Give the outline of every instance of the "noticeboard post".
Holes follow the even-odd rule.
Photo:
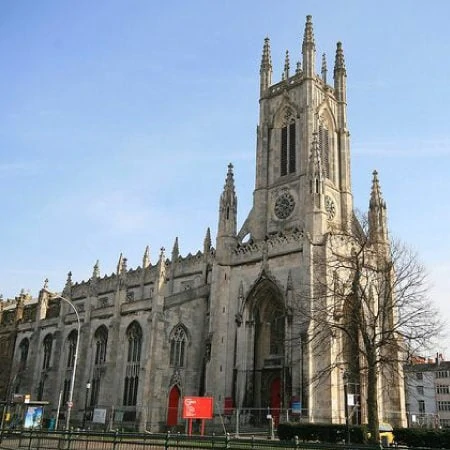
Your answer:
[[[192,419],[201,419],[202,423],[201,428],[201,435],[204,435],[204,431],[205,419],[213,419],[213,397],[194,397],[191,396],[183,398],[183,405],[182,418],[188,420],[188,434],[191,435],[192,433]]]

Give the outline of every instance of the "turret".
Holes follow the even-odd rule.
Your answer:
[[[386,202],[383,200],[379,183],[377,170],[373,171],[373,177],[368,216],[369,226],[369,238],[370,242],[375,244],[379,243],[383,244],[388,243],[387,216],[386,211]]]
[[[302,47],[303,63],[303,73],[306,78],[313,78],[315,74],[315,44],[314,37],[312,20],[312,16],[308,15],[306,19],[305,29],[304,34]]]
[[[270,47],[270,41],[268,37],[265,37],[264,43],[261,63],[260,70],[260,97],[262,97],[265,92],[272,83],[272,65]]]

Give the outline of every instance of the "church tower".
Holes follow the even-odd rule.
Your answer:
[[[253,208],[238,236],[242,241],[247,235],[255,241],[289,229],[305,230],[312,236],[318,237],[327,231],[329,225],[347,226],[352,219],[352,201],[350,175],[349,133],[347,128],[346,99],[346,71],[342,43],[337,43],[334,71],[334,86],[327,85],[327,61],[323,54],[321,77],[315,71],[316,49],[311,16],[307,16],[302,46],[302,61],[297,62],[295,71],[291,71],[290,55],[287,51],[281,82],[271,85],[272,67],[269,38],[265,39],[260,70],[260,112],[257,133],[256,178]]]
[[[316,45],[311,15],[307,16],[298,61],[292,64],[290,53],[286,51],[281,80],[272,84],[272,59],[269,37],[264,40],[260,70],[260,106],[256,148],[256,172],[252,209],[237,233],[237,203],[232,166],[228,168],[223,192],[220,199],[215,261],[211,275],[209,337],[210,349],[205,371],[205,390],[217,403],[263,411],[269,408],[276,422],[281,419],[280,414],[295,402],[301,405],[302,417],[312,422],[342,423],[344,419],[343,371],[349,367],[350,356],[344,352],[342,341],[338,334],[331,333],[311,312],[319,307],[333,305],[333,291],[340,283],[330,269],[334,255],[330,243],[333,235],[349,236],[359,226],[354,214],[350,174],[350,152],[346,92],[347,75],[342,43],[337,43],[334,59],[333,84],[328,83],[328,68],[326,54],[322,54],[320,75],[316,71]],[[383,237],[384,249],[388,244],[384,205],[379,194],[378,179],[374,174],[369,216],[372,239]],[[344,244],[340,248],[349,256],[351,247]]]

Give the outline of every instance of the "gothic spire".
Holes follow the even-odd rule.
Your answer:
[[[312,20],[312,16],[311,15],[307,15],[306,19],[303,43],[304,46],[310,44],[314,46],[315,44],[314,37]]]
[[[386,241],[388,236],[387,233],[387,224],[386,203],[383,199],[379,182],[377,170],[374,170],[373,175],[372,185],[369,206],[368,218],[369,222],[369,237],[372,242],[381,240]]]
[[[97,260],[93,268],[92,278],[99,278],[100,276],[99,260]]]
[[[336,95],[338,101],[342,102],[346,102],[346,72],[344,54],[342,45],[341,41],[337,43],[334,71],[334,87]]]
[[[67,279],[64,287],[62,295],[66,297],[70,297],[73,284],[72,279],[72,273],[70,270],[67,275]],[[46,279],[44,285],[44,290],[46,290],[48,285],[48,279]]]
[[[323,170],[321,158],[320,149],[317,131],[313,135],[313,139],[311,151],[310,156],[309,166],[310,178],[310,193],[315,194],[323,193],[322,192],[323,174]]]
[[[343,49],[342,44],[341,42],[337,42],[336,50],[335,65],[334,70],[336,74],[336,71],[344,70],[345,71],[346,70],[345,66],[345,62]]]
[[[233,170],[233,166],[231,163],[228,165],[228,169],[224,187],[220,200],[220,210],[221,218],[228,222],[234,218],[236,214],[237,210],[237,199],[235,191],[235,187]],[[228,229],[228,234],[232,230]]]
[[[321,71],[322,79],[325,84],[327,83],[327,64],[326,55],[324,52],[322,55],[322,64]]]
[[[160,250],[159,263],[162,263],[160,264],[164,265],[165,259],[165,248],[163,247],[162,246]]]
[[[268,88],[272,83],[272,64],[270,46],[270,40],[267,36],[264,40],[264,44],[260,69],[260,95],[262,96],[263,94]]]
[[[149,246],[147,245],[144,252],[143,258],[142,265],[144,269],[150,266],[150,259]]]
[[[382,197],[381,189],[379,184],[378,173],[375,169],[373,172],[373,176],[371,192],[369,207],[370,209],[381,208],[386,208],[386,205]]]
[[[172,263],[173,263],[178,259],[179,255],[179,250],[178,237],[176,237],[174,243],[172,251]]]
[[[228,168],[227,174],[226,178],[223,192],[221,196],[221,203],[227,203],[232,204],[236,203],[236,199],[234,179],[233,167],[232,163],[229,163]]]
[[[119,262],[118,260],[117,269],[117,275],[120,275],[125,273],[127,269],[127,259],[123,257],[122,253],[120,253]]]
[[[204,253],[205,255],[209,254],[209,253],[211,249],[211,234],[210,229],[208,226],[204,240]]]
[[[224,188],[220,198],[219,211],[219,217],[216,248],[219,256],[224,248],[229,248],[236,242],[237,230],[237,197],[235,192],[235,188],[233,170],[233,166],[230,162],[228,166],[228,170]]]
[[[163,293],[165,283],[167,282],[166,271],[165,248],[161,246],[159,258],[157,265],[157,270],[156,291],[156,295],[157,299],[155,305],[158,308],[162,308],[163,297],[162,293]]]
[[[302,46],[303,62],[303,69],[305,74],[308,78],[312,78],[314,76],[315,58],[315,44],[314,37],[312,20],[312,16],[308,15],[306,18],[306,22]]]
[[[289,59],[289,52],[290,51],[286,50],[285,59],[284,69],[283,76],[283,80],[287,80],[289,77],[290,62]]]

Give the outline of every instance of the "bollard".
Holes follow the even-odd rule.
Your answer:
[[[166,437],[164,447],[166,449],[170,448],[169,447],[170,431],[168,431],[166,435]]]

